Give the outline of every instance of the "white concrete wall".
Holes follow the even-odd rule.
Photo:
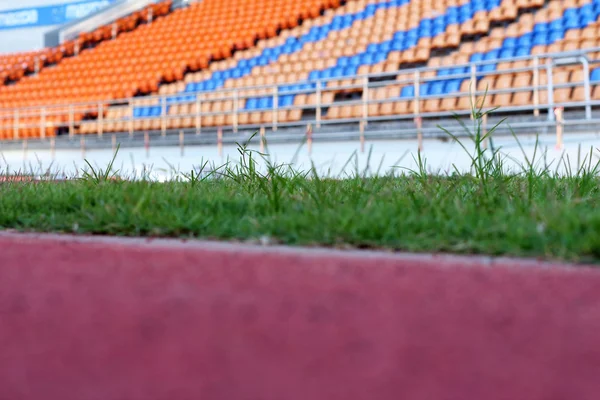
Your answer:
[[[4,29],[0,28],[0,54],[36,50],[40,49],[44,47],[44,34],[60,26],[60,24],[26,27],[16,27],[12,29]],[[38,7],[59,6],[88,0],[0,0],[0,17],[7,12]],[[12,22],[17,18],[21,20],[35,17],[24,13],[21,15],[11,16]],[[85,11],[85,7],[81,7],[82,8],[74,11],[78,12]]]
[[[8,53],[35,50],[43,48],[44,40],[44,34],[49,31],[55,28],[56,26],[28,28],[9,30],[0,30],[0,53]],[[73,2],[75,0],[20,0],[16,2],[13,0],[0,0],[0,12],[18,9],[42,6],[64,4]]]
[[[353,173],[356,164],[361,172],[369,166],[370,173],[405,172],[409,169],[416,170],[417,140],[367,141],[364,154],[360,152],[359,141],[347,141],[335,143],[314,142],[310,156],[305,145],[300,148],[301,144],[273,144],[268,147],[273,163],[293,163],[295,155],[295,167],[300,170],[309,170],[312,162],[322,176],[337,177]],[[222,156],[218,154],[216,145],[208,146],[186,146],[182,155],[178,147],[150,147],[148,152],[143,148],[124,148],[119,151],[114,166],[123,177],[140,177],[149,171],[152,179],[167,180],[177,173],[187,173],[205,163],[218,166],[228,161],[237,162],[240,156],[235,145],[224,145]],[[54,154],[49,150],[0,150],[0,173],[12,173],[21,172],[37,174],[46,172],[63,173],[69,176],[80,174],[87,166],[85,159],[96,168],[105,169],[115,154],[110,150],[57,150]],[[544,158],[551,171],[566,172],[565,166],[570,162],[572,171],[578,171],[577,160],[589,155],[590,149],[600,148],[600,134],[565,135],[564,149],[555,149],[556,139],[555,135],[540,136],[536,152],[536,138],[532,136],[520,137],[520,142],[530,161],[536,153],[537,168],[544,169]],[[471,159],[457,143],[445,143],[433,139],[424,141],[422,156],[426,161],[428,172],[441,174],[452,173],[455,168],[462,172],[470,171]],[[522,150],[513,137],[500,137],[493,141],[505,157],[505,167],[512,172],[521,172],[519,166],[526,163]],[[469,140],[465,138],[465,144],[472,155],[474,150]],[[348,162],[356,154],[356,162]],[[255,145],[252,150],[260,150]],[[594,158],[599,152],[594,150]]]
[[[49,27],[27,28],[11,30],[0,31],[0,54],[29,51],[42,49],[44,46],[44,37],[45,33],[53,29],[52,25]]]

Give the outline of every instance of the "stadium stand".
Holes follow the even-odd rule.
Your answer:
[[[66,42],[58,47],[23,53],[0,55],[0,80],[3,84],[17,81],[29,74],[37,73],[45,67],[59,63],[63,58],[77,55],[80,49],[91,47],[104,40],[114,39],[118,34],[135,29],[139,24],[164,15],[168,14],[171,1],[150,5],[126,17],[116,20],[112,24],[100,27],[92,32],[83,33],[77,40]]]
[[[487,73],[478,80],[476,89],[481,92],[500,90],[504,88],[527,88],[517,93],[503,93],[482,95],[480,101],[485,97],[485,107],[527,106],[533,103],[533,72],[520,70],[534,67],[532,60],[509,61],[514,58],[536,55],[553,54],[581,49],[599,47],[597,18],[600,11],[600,4],[587,1],[550,1],[547,7],[532,14],[525,14],[517,21],[504,28],[499,27],[492,30],[489,35],[474,42],[463,43],[458,50],[446,56],[430,58],[426,66],[433,68],[422,74],[422,79],[446,76],[464,76],[453,79],[434,79],[421,83],[420,92],[422,98],[420,110],[424,112],[444,112],[471,109],[471,98],[467,96],[458,97],[451,94],[458,92],[468,93],[470,89],[470,62],[490,61],[490,63],[480,66],[478,71]],[[371,116],[410,113],[415,109],[412,103],[415,96],[415,89],[410,76],[400,74],[397,79],[402,83],[376,89],[372,96],[380,99],[397,98],[396,102],[387,103],[383,108],[375,104],[368,109]],[[557,85],[583,82],[583,70],[575,65],[555,68],[553,80]],[[574,88],[555,88],[554,101],[559,102],[584,101],[583,86]],[[548,81],[547,71],[541,68],[536,86],[545,86]],[[330,109],[333,117],[348,113],[348,105]],[[548,103],[547,91],[541,90],[536,104],[543,105]],[[546,61],[541,57],[538,62]]]
[[[0,88],[0,102],[4,108],[37,107],[30,114],[6,113],[0,137],[8,139],[56,135],[58,126],[72,134],[92,134],[110,132],[161,131],[208,127],[294,124],[305,118],[327,121],[359,120],[366,118],[403,118],[422,113],[441,114],[470,109],[473,101],[485,101],[485,107],[546,107],[565,102],[582,102],[588,99],[583,82],[600,83],[600,69],[589,70],[585,63],[545,66],[550,54],[600,47],[600,0],[346,0],[276,0],[229,1],[207,0],[169,12],[169,2],[159,3],[156,13],[142,13],[79,38],[88,47],[52,68],[45,68],[36,75],[22,76],[18,83]],[[600,100],[600,88],[593,86],[590,98]],[[11,62],[33,55],[14,55]],[[83,103],[88,105],[63,107],[57,105]],[[152,15],[165,16],[153,22]],[[555,88],[545,90],[550,81]]]
[[[443,22],[435,25],[431,21],[431,13],[443,14],[448,6],[444,1],[433,3],[429,2],[401,0],[397,1],[358,1],[349,3],[332,14],[319,18],[296,32],[289,33],[285,43],[267,43],[261,53],[255,55],[251,52],[231,68],[225,62],[207,79],[188,83],[184,92],[211,90],[215,87],[242,88],[269,84],[294,83],[303,82],[299,85],[285,85],[279,88],[283,93],[299,89],[314,89],[316,80],[334,77],[397,70],[402,60],[402,54],[406,53],[405,60],[412,63],[427,61],[432,45],[458,46],[462,32],[460,22],[464,23],[465,31],[474,31],[468,23],[479,8],[462,8],[466,0],[453,10],[469,10],[448,20],[456,25],[450,29],[449,39],[445,34],[447,22],[444,18],[436,20]],[[249,111],[240,115],[241,123],[254,123],[267,122],[269,116],[259,110],[272,108],[273,96],[252,98],[261,92],[250,90],[240,92],[241,97],[250,96],[240,108]],[[314,104],[315,96],[297,95],[292,93],[281,96],[279,106]],[[280,122],[299,119],[301,114],[298,110],[292,113],[281,112]],[[232,105],[230,101],[223,104],[214,104],[212,108],[230,112]],[[209,118],[204,124],[209,126],[220,122]],[[491,9],[498,5],[494,2],[481,3]],[[478,24],[478,29],[483,32],[488,29],[484,24]],[[172,98],[176,104],[180,99],[189,100],[187,96]],[[336,86],[337,82],[331,79],[328,86]],[[326,100],[332,99],[333,91],[329,91]],[[352,78],[341,82],[351,84]],[[179,109],[187,113],[186,106]],[[145,114],[143,109],[137,113]]]
[[[177,9],[167,16],[148,24],[143,24],[129,32],[123,32],[114,40],[106,40],[91,48],[82,50],[78,56],[65,59],[54,68],[46,68],[36,75],[25,77],[15,85],[5,86],[0,90],[0,102],[4,108],[9,108],[71,103],[81,101],[104,101],[157,91],[160,82],[181,80],[187,69],[194,70],[206,68],[211,60],[224,59],[231,56],[233,50],[251,47],[256,39],[275,36],[279,28],[289,28],[297,26],[301,20],[318,16],[324,8],[337,6],[339,0],[280,0],[275,4],[266,0],[237,1],[204,0],[185,9]],[[34,126],[23,129],[21,137],[36,137],[41,133],[34,127],[41,119],[34,117],[19,121]],[[10,122],[3,132],[3,137],[12,137]],[[73,118],[77,121],[85,116],[78,112]],[[51,115],[46,115],[46,121],[57,122]],[[49,131],[42,134],[50,135],[55,132]]]
[[[517,17],[520,10],[541,7],[544,3],[540,0],[498,1],[423,1],[393,0],[389,1],[356,1],[281,37],[285,42],[264,43],[262,51],[251,51],[241,57],[233,67],[228,60],[216,66],[211,74],[198,74],[199,80],[188,82],[182,93],[167,100],[168,105],[184,103],[169,109],[171,115],[188,115],[192,113],[194,96],[187,96],[186,92],[209,92],[221,87],[241,89],[238,96],[246,99],[238,104],[238,109],[244,110],[237,119],[240,124],[253,124],[268,123],[272,117],[272,110],[274,97],[264,90],[242,90],[247,87],[287,83],[279,87],[278,107],[315,105],[316,94],[294,92],[314,90],[316,80],[329,79],[327,86],[331,88],[342,85],[358,85],[357,79],[350,78],[358,74],[372,74],[395,71],[401,66],[415,66],[428,60],[434,50],[456,47],[460,44],[461,38],[486,33],[492,23],[513,20]],[[234,101],[205,102],[203,112],[232,112]],[[330,107],[327,118],[351,117],[360,112],[360,107],[349,106],[350,113],[337,113],[347,109],[343,106]],[[159,116],[161,111],[160,106],[151,105],[134,110],[134,117]],[[278,113],[278,121],[287,122],[301,119],[302,109],[287,112],[283,110]],[[225,118],[209,117],[203,120],[203,126],[231,124],[233,117]],[[189,118],[173,118],[169,128],[190,127],[194,121]],[[159,124],[146,121],[136,123],[133,129],[151,129]],[[339,90],[327,90],[323,103],[330,103]],[[171,89],[165,87],[164,94],[172,93]],[[339,77],[348,77],[340,80],[332,79]]]

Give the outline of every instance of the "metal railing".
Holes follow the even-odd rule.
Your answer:
[[[8,119],[13,127],[12,139],[23,139],[22,131],[29,129],[39,130],[40,139],[46,138],[47,131],[58,129],[72,137],[88,125],[100,138],[108,131],[126,133],[133,137],[135,132],[159,131],[163,136],[172,131],[194,131],[199,135],[204,129],[219,127],[237,132],[241,128],[269,127],[274,131],[280,128],[309,125],[318,128],[331,125],[353,123],[359,124],[362,129],[371,122],[398,121],[412,121],[415,125],[410,129],[422,131],[423,119],[441,118],[455,115],[470,116],[472,107],[427,110],[427,103],[449,98],[464,99],[470,105],[486,96],[523,94],[531,96],[531,104],[505,104],[496,112],[509,113],[529,113],[536,117],[545,114],[545,121],[536,120],[536,126],[555,125],[555,109],[583,109],[585,117],[576,121],[564,121],[565,124],[589,123],[593,121],[592,106],[600,105],[600,101],[593,100],[590,73],[594,65],[600,62],[593,53],[599,52],[600,48],[540,55],[432,68],[405,69],[386,73],[340,77],[313,81],[308,89],[283,90],[280,86],[300,83],[294,82],[239,88],[220,89],[210,92],[191,92],[141,97],[120,100],[22,108],[11,110],[0,110],[0,125],[6,129]],[[526,73],[532,76],[529,86],[488,89],[476,87],[482,78],[499,75]],[[424,84],[459,79],[463,90],[466,81],[473,90],[427,95],[420,93]],[[382,87],[414,87],[414,97],[375,98],[372,94]],[[553,82],[556,69],[566,67],[581,68],[583,80],[579,82]],[[270,98],[273,106],[265,109],[247,109],[242,106],[249,98]],[[360,108],[360,112],[334,118],[326,111],[338,106],[354,106]],[[372,113],[371,111],[387,103],[407,103],[403,112]],[[579,91],[582,96],[574,101],[563,101],[554,97],[561,89]],[[159,116],[133,117],[135,107],[159,107]],[[524,67],[488,71],[488,65],[525,60]],[[281,107],[278,100],[289,95],[313,97],[311,102],[297,102]],[[228,101],[233,106],[228,110],[210,110],[207,105]],[[192,112],[174,114],[170,111],[173,106],[191,106]],[[468,71],[464,73],[437,75],[441,71],[461,67]],[[280,111],[296,115],[292,118],[280,118]],[[84,115],[93,120],[76,121],[75,115]],[[125,111],[126,116],[116,117],[116,110]],[[546,84],[541,83],[541,75],[546,75]],[[170,99],[181,97],[177,103]],[[172,123],[185,120],[185,124]]]

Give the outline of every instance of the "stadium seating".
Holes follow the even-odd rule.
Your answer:
[[[489,107],[505,107],[528,106],[534,103],[533,71],[515,72],[520,69],[533,68],[533,60],[510,61],[514,58],[598,47],[600,43],[597,18],[600,14],[600,2],[583,1],[549,1],[547,7],[532,14],[527,14],[505,28],[494,28],[489,35],[475,42],[463,43],[457,51],[447,56],[431,58],[426,66],[438,68],[437,74],[432,70],[423,73],[421,77],[431,79],[420,84],[420,112],[447,112],[470,109],[472,100],[468,95],[471,83],[469,62],[490,61],[479,67],[476,90],[481,92],[477,104]],[[414,77],[401,74],[398,78],[401,83],[380,88],[374,91],[373,98],[393,100],[380,104],[369,105],[369,115],[375,116],[413,113],[416,109],[414,102],[415,88],[411,81]],[[581,66],[559,66],[553,68],[553,82],[556,86],[579,82],[579,87],[559,87],[554,90],[554,102],[559,103],[585,100],[582,84],[584,78]],[[335,118],[341,115],[357,116],[353,106],[338,106],[330,109],[330,117]],[[548,92],[539,89],[537,103],[542,106],[548,104]],[[546,69],[539,71],[538,87],[547,85],[548,79]],[[516,93],[493,93],[505,88],[526,88]],[[454,75],[456,79],[432,79],[437,77]],[[461,91],[463,96],[452,95]],[[546,61],[541,57],[540,62]]]
[[[0,55],[0,83],[14,82],[19,80],[28,74],[38,72],[46,66],[57,64],[64,58],[76,55],[80,49],[94,45],[104,40],[110,40],[120,33],[132,30],[141,22],[147,22],[151,19],[166,15],[170,10],[171,0],[150,5],[130,15],[119,19],[108,25],[100,27],[93,31],[83,33],[75,40],[66,42],[54,48],[48,48],[38,51]]]
[[[0,89],[0,104],[5,108],[36,106],[82,102],[100,102],[113,99],[128,98],[136,94],[156,92],[161,81],[174,81],[182,79],[185,71],[206,68],[211,60],[224,59],[231,56],[233,50],[252,47],[256,39],[275,36],[280,28],[296,27],[301,20],[318,16],[323,9],[338,6],[340,0],[233,0],[225,2],[221,0],[204,0],[184,9],[178,9],[167,16],[149,24],[141,25],[135,30],[122,33],[114,40],[103,41],[93,48],[83,50],[78,56],[65,59],[54,68],[42,70],[38,75],[24,77],[17,85],[5,86]],[[23,136],[39,136],[40,130],[34,127],[24,129]],[[3,137],[12,137],[10,122],[3,132]],[[76,122],[84,117],[81,112],[75,115]],[[31,123],[36,124],[41,118],[31,117]],[[47,121],[55,119],[50,114],[45,117]]]
[[[437,72],[437,76],[464,75],[457,79],[431,80],[420,85],[420,112],[446,112],[471,109],[471,99],[468,95],[470,82],[468,62],[491,61],[486,65],[481,66],[478,71],[490,74],[484,77],[479,76],[476,89],[482,92],[512,87],[529,87],[534,84],[532,71],[516,72],[510,71],[534,66],[531,61],[507,61],[512,58],[589,48],[599,47],[597,23],[600,7],[599,2],[579,1],[549,1],[547,7],[533,14],[527,14],[506,28],[494,28],[488,36],[477,41],[464,43],[458,51],[444,57],[432,57],[428,63],[429,67],[442,68]],[[398,99],[381,105],[374,104],[369,106],[368,116],[391,115],[414,113],[417,109],[414,104],[415,88],[410,82],[414,77],[401,74],[398,78],[405,83],[383,87],[372,92],[372,99]],[[554,67],[554,85],[579,84],[577,88],[561,87],[554,90],[554,102],[559,103],[584,100],[582,66]],[[485,98],[485,107],[499,107],[530,106],[534,101],[533,90],[527,89],[514,94],[506,93],[479,95],[479,103]],[[355,105],[332,106],[327,114],[329,118],[357,117],[362,116],[362,108]],[[548,93],[544,90],[538,90],[537,104],[544,105],[548,103]],[[545,86],[548,80],[546,70],[540,70],[538,85]],[[421,78],[433,78],[436,72],[429,71],[422,74]],[[451,94],[460,91],[464,94],[459,99]],[[600,91],[594,89],[594,95],[600,95]],[[600,71],[595,74],[600,78]]]
[[[132,23],[119,23],[119,37],[109,40],[106,26],[82,39],[99,44],[63,61],[56,68],[42,70],[37,76],[24,76],[18,84],[0,88],[0,103],[9,108],[71,103],[86,101],[102,104],[107,100],[122,99],[122,103],[99,110],[95,104],[92,109],[72,108],[69,122],[79,127],[73,133],[121,132],[227,126],[294,123],[317,112],[326,120],[334,121],[426,113],[447,113],[471,108],[472,63],[477,63],[475,87],[480,93],[475,100],[483,102],[483,91],[490,90],[485,97],[485,107],[548,106],[549,98],[545,88],[549,78],[544,68],[534,75],[531,54],[540,56],[536,62],[543,66],[545,54],[600,47],[600,0],[349,0],[341,4],[340,0],[234,0],[228,1],[204,0],[151,23],[132,28]],[[553,66],[554,103],[584,101],[584,87],[572,87],[584,80],[583,69],[576,65]],[[19,117],[20,138],[55,134],[56,123],[66,124],[65,113],[54,119],[51,114]],[[12,114],[0,134],[0,138],[14,138]],[[591,83],[600,84],[600,68],[591,70]],[[420,83],[415,87],[414,67],[427,67],[419,71]],[[365,80],[366,75],[388,74],[385,79]],[[599,85],[593,87],[592,98],[600,100]],[[516,93],[501,92],[508,87],[519,89]],[[372,101],[367,107],[360,98]],[[157,93],[164,97],[143,95]],[[49,121],[48,128],[39,128]]]
[[[235,64],[228,60],[214,66],[212,73],[198,74],[176,95],[168,99],[169,115],[187,115],[194,109],[192,92],[210,92],[217,88],[238,88],[240,98],[238,109],[245,110],[239,116],[239,123],[268,123],[272,118],[273,99],[272,93],[254,89],[244,90],[242,88],[279,83],[278,107],[315,105],[315,82],[320,79],[330,79],[326,85],[331,88],[359,83],[352,76],[362,74],[395,71],[402,66],[419,64],[428,60],[432,51],[436,49],[457,47],[462,37],[487,33],[491,23],[513,20],[517,17],[519,10],[540,7],[544,2],[540,0],[432,1],[409,0],[364,0],[349,3],[334,12],[316,19],[310,24],[279,38],[280,42],[265,42],[260,50],[241,55]],[[135,124],[137,129],[150,128],[159,124],[146,121],[148,117],[160,115],[161,108],[155,104],[134,109],[134,116],[146,120]],[[233,112],[233,100],[205,102],[203,112]],[[289,112],[282,110],[278,112],[278,121],[287,122],[301,119],[302,110],[297,109]],[[203,119],[203,126],[231,124],[233,119],[230,114],[223,121],[216,117]],[[190,118],[172,118],[169,127],[187,127],[195,121]],[[338,90],[326,90],[323,103],[329,103]],[[327,116],[337,118],[335,106]],[[172,94],[172,89],[164,89],[163,94]]]

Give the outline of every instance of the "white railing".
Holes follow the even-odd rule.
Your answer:
[[[39,129],[39,136],[45,139],[47,129],[61,128],[71,136],[75,135],[78,125],[95,124],[93,133],[102,136],[108,130],[115,132],[111,123],[122,127],[116,131],[133,136],[136,131],[160,131],[163,136],[172,131],[195,131],[198,135],[206,128],[225,128],[236,132],[241,128],[252,128],[269,127],[274,131],[281,127],[308,126],[320,127],[334,124],[359,123],[362,130],[369,122],[397,120],[415,123],[411,131],[422,130],[422,119],[447,117],[457,114],[467,116],[471,114],[471,106],[430,112],[423,108],[424,102],[450,98],[468,98],[470,104],[483,97],[504,94],[528,93],[532,95],[531,104],[507,104],[497,112],[515,113],[530,113],[536,116],[545,115],[545,123],[537,120],[536,124],[555,124],[556,109],[581,108],[585,113],[583,119],[566,123],[588,123],[593,120],[591,106],[600,105],[600,101],[592,100],[592,83],[589,75],[595,64],[600,62],[592,57],[600,48],[586,50],[515,58],[503,61],[530,61],[529,66],[498,71],[481,71],[485,65],[495,64],[504,60],[473,63],[463,66],[468,72],[460,74],[437,76],[439,70],[460,67],[456,65],[434,68],[407,69],[386,73],[337,78],[315,81],[312,88],[288,92],[281,90],[280,85],[267,85],[233,89],[222,89],[211,92],[181,93],[174,95],[161,95],[102,102],[69,104],[43,107],[33,107],[0,111],[0,126],[11,120],[13,130],[12,140],[22,139],[21,132],[25,129]],[[419,90],[424,83],[445,80],[458,80],[469,82],[472,89],[476,89],[477,82],[484,77],[519,72],[529,72],[533,79],[531,85],[490,90],[483,89],[424,96]],[[392,85],[414,88],[414,96],[376,99],[370,94],[375,90]],[[553,83],[554,70],[567,65],[581,69],[583,81]],[[404,112],[373,115],[370,110],[372,106],[403,102],[408,104]],[[190,101],[181,101],[176,104],[186,104],[193,109],[190,113],[171,115],[168,110],[171,97],[187,95]],[[241,107],[249,98],[270,97],[274,107],[260,110],[248,110]],[[314,101],[309,104],[278,105],[278,99],[289,94],[314,96]],[[357,106],[361,111],[345,117],[329,118],[325,112],[333,106]],[[554,99],[555,90],[578,88],[582,96],[579,100],[564,102]],[[159,107],[159,115],[133,118],[134,107]],[[203,111],[206,103],[220,102],[230,101],[233,107],[225,111]],[[279,111],[294,112],[302,117],[285,122],[279,119]],[[115,108],[125,110],[127,115],[119,118],[109,117],[104,112]],[[78,122],[74,119],[76,114],[98,115],[95,120]],[[333,95],[341,93],[355,93],[355,98],[334,101]],[[185,126],[174,127],[173,121],[187,119]],[[540,76],[544,72],[547,77],[547,84],[540,84]],[[260,113],[259,122],[246,119]],[[341,84],[335,81],[352,79],[352,84]],[[39,121],[34,124],[24,123],[30,117]],[[410,78],[397,79],[399,73]],[[541,101],[542,94],[546,96],[547,101]],[[206,123],[211,118],[219,122]]]

